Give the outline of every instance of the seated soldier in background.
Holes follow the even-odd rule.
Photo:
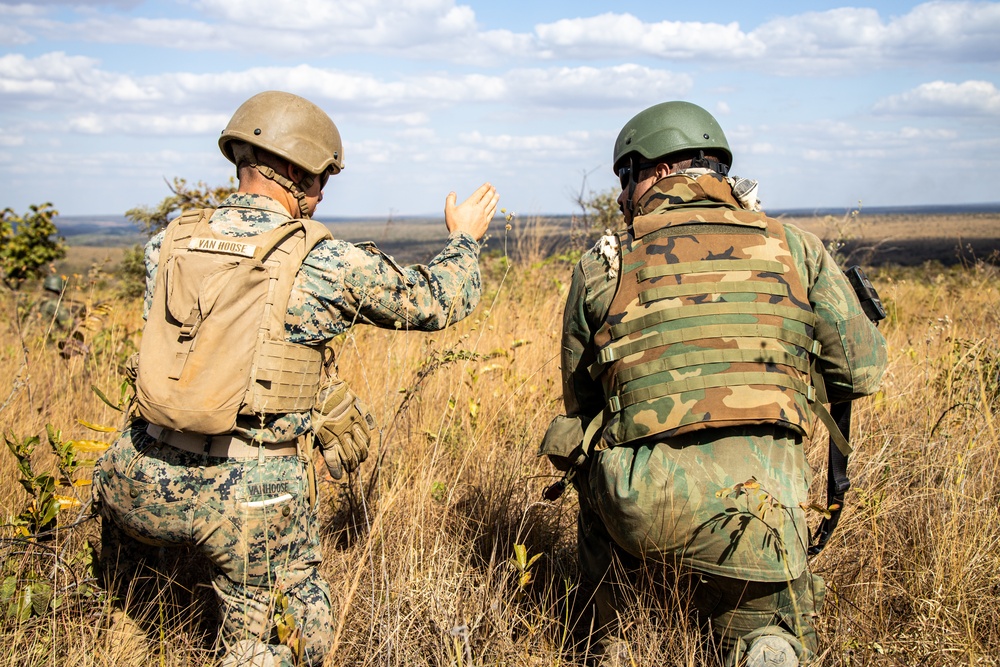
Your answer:
[[[84,304],[69,298],[66,294],[68,283],[64,278],[58,275],[49,275],[44,280],[42,285],[45,293],[42,299],[37,303],[36,314],[41,324],[49,334],[50,340],[57,340],[72,330],[85,309]]]

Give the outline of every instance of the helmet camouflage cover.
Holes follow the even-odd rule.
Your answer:
[[[732,163],[732,154],[723,131],[713,116],[700,106],[685,101],[672,101],[655,105],[640,112],[627,122],[620,132],[614,145],[613,168],[616,174],[625,161],[633,154],[637,154],[649,161],[675,153],[702,149],[708,153],[713,153],[729,167]]]

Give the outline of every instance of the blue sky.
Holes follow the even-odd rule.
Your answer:
[[[217,135],[240,102],[263,89],[289,90],[313,100],[331,115],[344,136],[346,169],[328,184],[319,216],[437,215],[450,189],[463,196],[487,179],[498,187],[502,206],[523,215],[570,212],[585,176],[587,191],[613,187],[610,165],[613,140],[628,118],[649,105],[676,98],[700,104],[717,116],[735,153],[734,174],[759,179],[764,209],[999,202],[1000,162],[1000,2],[977,2],[662,2],[394,0],[36,0],[29,4],[0,0],[0,206],[21,209],[49,200],[65,215],[116,214],[167,195],[164,180],[178,176],[220,184],[234,171],[217,150]]]

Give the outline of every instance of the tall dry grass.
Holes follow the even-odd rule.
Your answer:
[[[561,410],[558,358],[561,315],[572,264],[542,257],[544,244],[521,239],[517,258],[485,257],[486,295],[474,315],[444,332],[431,334],[357,327],[336,341],[340,370],[375,412],[382,440],[358,473],[343,483],[321,485],[324,573],[334,593],[334,665],[584,665],[588,652],[587,590],[580,583],[575,563],[575,496],[571,490],[555,503],[542,500],[541,491],[557,477],[534,453],[548,421]],[[890,365],[882,393],[855,406],[853,487],[837,533],[813,565],[831,587],[821,624],[824,665],[993,665],[1000,654],[1000,481],[996,411],[1000,385],[997,268],[982,264],[928,274],[916,269],[871,272],[892,316],[881,326],[890,344]],[[87,588],[84,540],[98,535],[92,520],[38,545],[12,540],[11,530],[4,531],[4,577],[54,577],[66,598],[58,609],[0,621],[0,663],[29,665],[213,664],[212,602],[186,555],[170,567],[180,592],[164,600],[154,623],[132,629],[100,590]],[[7,435],[41,435],[36,467],[54,466],[45,446],[45,423],[61,428],[65,438],[100,438],[75,420],[112,424],[121,417],[94,396],[91,384],[112,395],[121,379],[121,359],[139,329],[138,304],[117,302],[106,321],[107,346],[65,361],[37,333],[19,332],[13,321],[14,297],[6,294],[0,374],[11,379],[0,399],[0,426]],[[683,621],[682,601],[639,595],[625,630],[636,665],[711,665],[695,631]],[[12,457],[0,451],[1,506],[7,516],[21,511],[25,498]],[[816,499],[822,500],[826,445],[822,433],[809,445]]]

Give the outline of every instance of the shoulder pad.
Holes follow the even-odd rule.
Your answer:
[[[198,223],[203,220],[207,221],[214,213],[216,209],[212,208],[194,208],[188,209],[181,212],[177,217],[169,223],[181,225]]]

